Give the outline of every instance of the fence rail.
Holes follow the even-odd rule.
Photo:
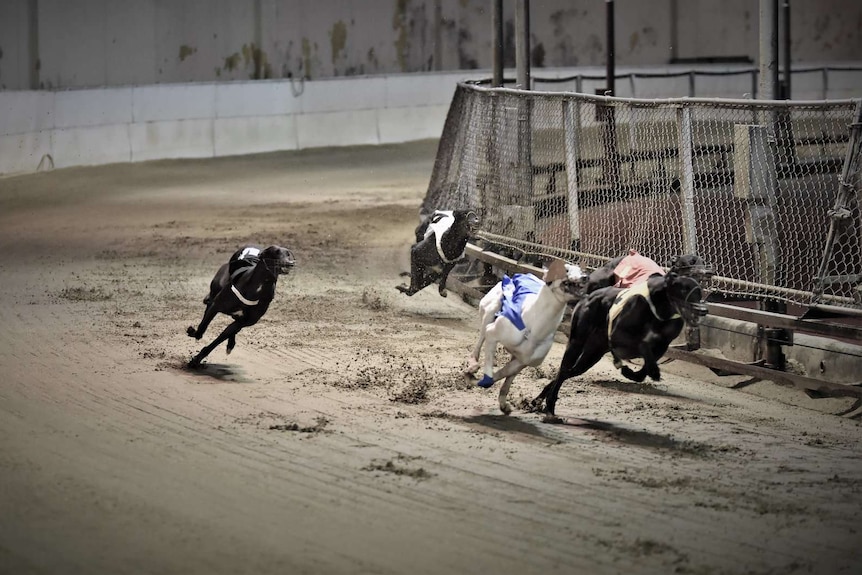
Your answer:
[[[485,240],[523,252],[566,257],[589,268],[633,248],[663,264],[680,253],[699,253],[717,272],[711,288],[732,297],[786,301],[805,306],[821,303],[862,310],[862,225],[859,184],[862,100],[769,101],[692,98],[668,99],[614,98],[564,92],[522,91],[465,83],[458,86],[448,114],[423,210],[469,208],[480,212]]]
[[[759,85],[759,69],[755,67],[741,67],[724,70],[698,69],[659,72],[635,71],[615,74],[616,96],[644,98],[695,96],[738,98],[757,98]],[[862,86],[862,66],[850,65],[796,67],[791,72],[792,95],[797,99],[824,100],[856,96]],[[584,94],[602,93],[607,84],[605,73],[580,73],[557,77],[532,77],[532,89],[544,91],[555,91],[559,90]],[[483,85],[490,85],[490,79],[477,81]],[[503,81],[508,84],[513,84],[517,81],[513,78]]]

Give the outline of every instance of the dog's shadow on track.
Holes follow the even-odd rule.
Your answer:
[[[590,432],[602,440],[638,447],[697,457],[707,456],[712,449],[709,445],[693,441],[677,440],[671,436],[644,430],[627,428],[610,422],[587,419],[561,419],[552,423],[525,420],[511,415],[481,414],[467,417],[452,417],[453,420],[462,422],[469,426],[511,434],[515,437],[546,443],[567,443],[577,439],[571,434],[571,430],[582,430]]]
[[[553,424],[563,427],[582,429],[595,432],[602,439],[609,441],[633,446],[667,451],[682,455],[697,456],[706,456],[712,449],[709,445],[694,441],[678,440],[671,436],[644,430],[627,428],[610,422],[588,419],[563,419]]]
[[[484,431],[493,431],[511,434],[515,437],[545,443],[561,443],[568,440],[565,433],[561,433],[560,429],[549,425],[523,419],[512,415],[494,414],[481,414],[461,417],[453,416],[452,420],[461,422],[471,427],[480,429]]]
[[[182,364],[181,368],[184,372],[200,378],[213,379],[221,382],[238,383],[249,383],[254,382],[238,366],[229,364],[207,363],[203,363],[195,368],[190,367],[186,364]]]
[[[636,395],[651,395],[686,400],[691,400],[691,398],[665,390],[647,382],[641,383],[632,382],[615,379],[598,379],[590,382],[590,385]]]

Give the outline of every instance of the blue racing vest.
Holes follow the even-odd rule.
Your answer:
[[[526,296],[537,293],[545,286],[545,282],[532,274],[514,274],[511,278],[505,275],[502,277],[502,306],[500,311],[495,315],[505,317],[520,331],[524,331],[526,327],[521,316],[523,303]]]

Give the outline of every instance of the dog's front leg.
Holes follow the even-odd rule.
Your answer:
[[[417,248],[415,245],[411,250],[411,261],[410,282],[409,287],[402,285],[397,286],[397,289],[406,295],[411,296],[421,290],[423,286],[419,287],[424,277],[424,267],[418,261]]]
[[[441,276],[439,282],[439,295],[443,297],[447,297],[447,291],[446,286],[449,275],[456,263],[448,263],[443,266]]]
[[[202,319],[196,330],[192,325],[187,328],[187,335],[193,337],[197,340],[200,340],[211,322],[218,312],[216,302],[218,298],[211,298],[207,306]]]
[[[203,359],[222,342],[228,339],[235,342],[235,334],[246,325],[238,320],[236,320],[228,325],[212,343],[204,347],[189,363],[189,367],[194,368],[199,367]]]

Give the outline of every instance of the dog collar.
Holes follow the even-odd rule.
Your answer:
[[[258,304],[260,300],[250,300],[244,297],[236,287],[235,285],[231,284],[231,290],[234,294],[240,301],[242,303],[248,306],[253,306]]]

